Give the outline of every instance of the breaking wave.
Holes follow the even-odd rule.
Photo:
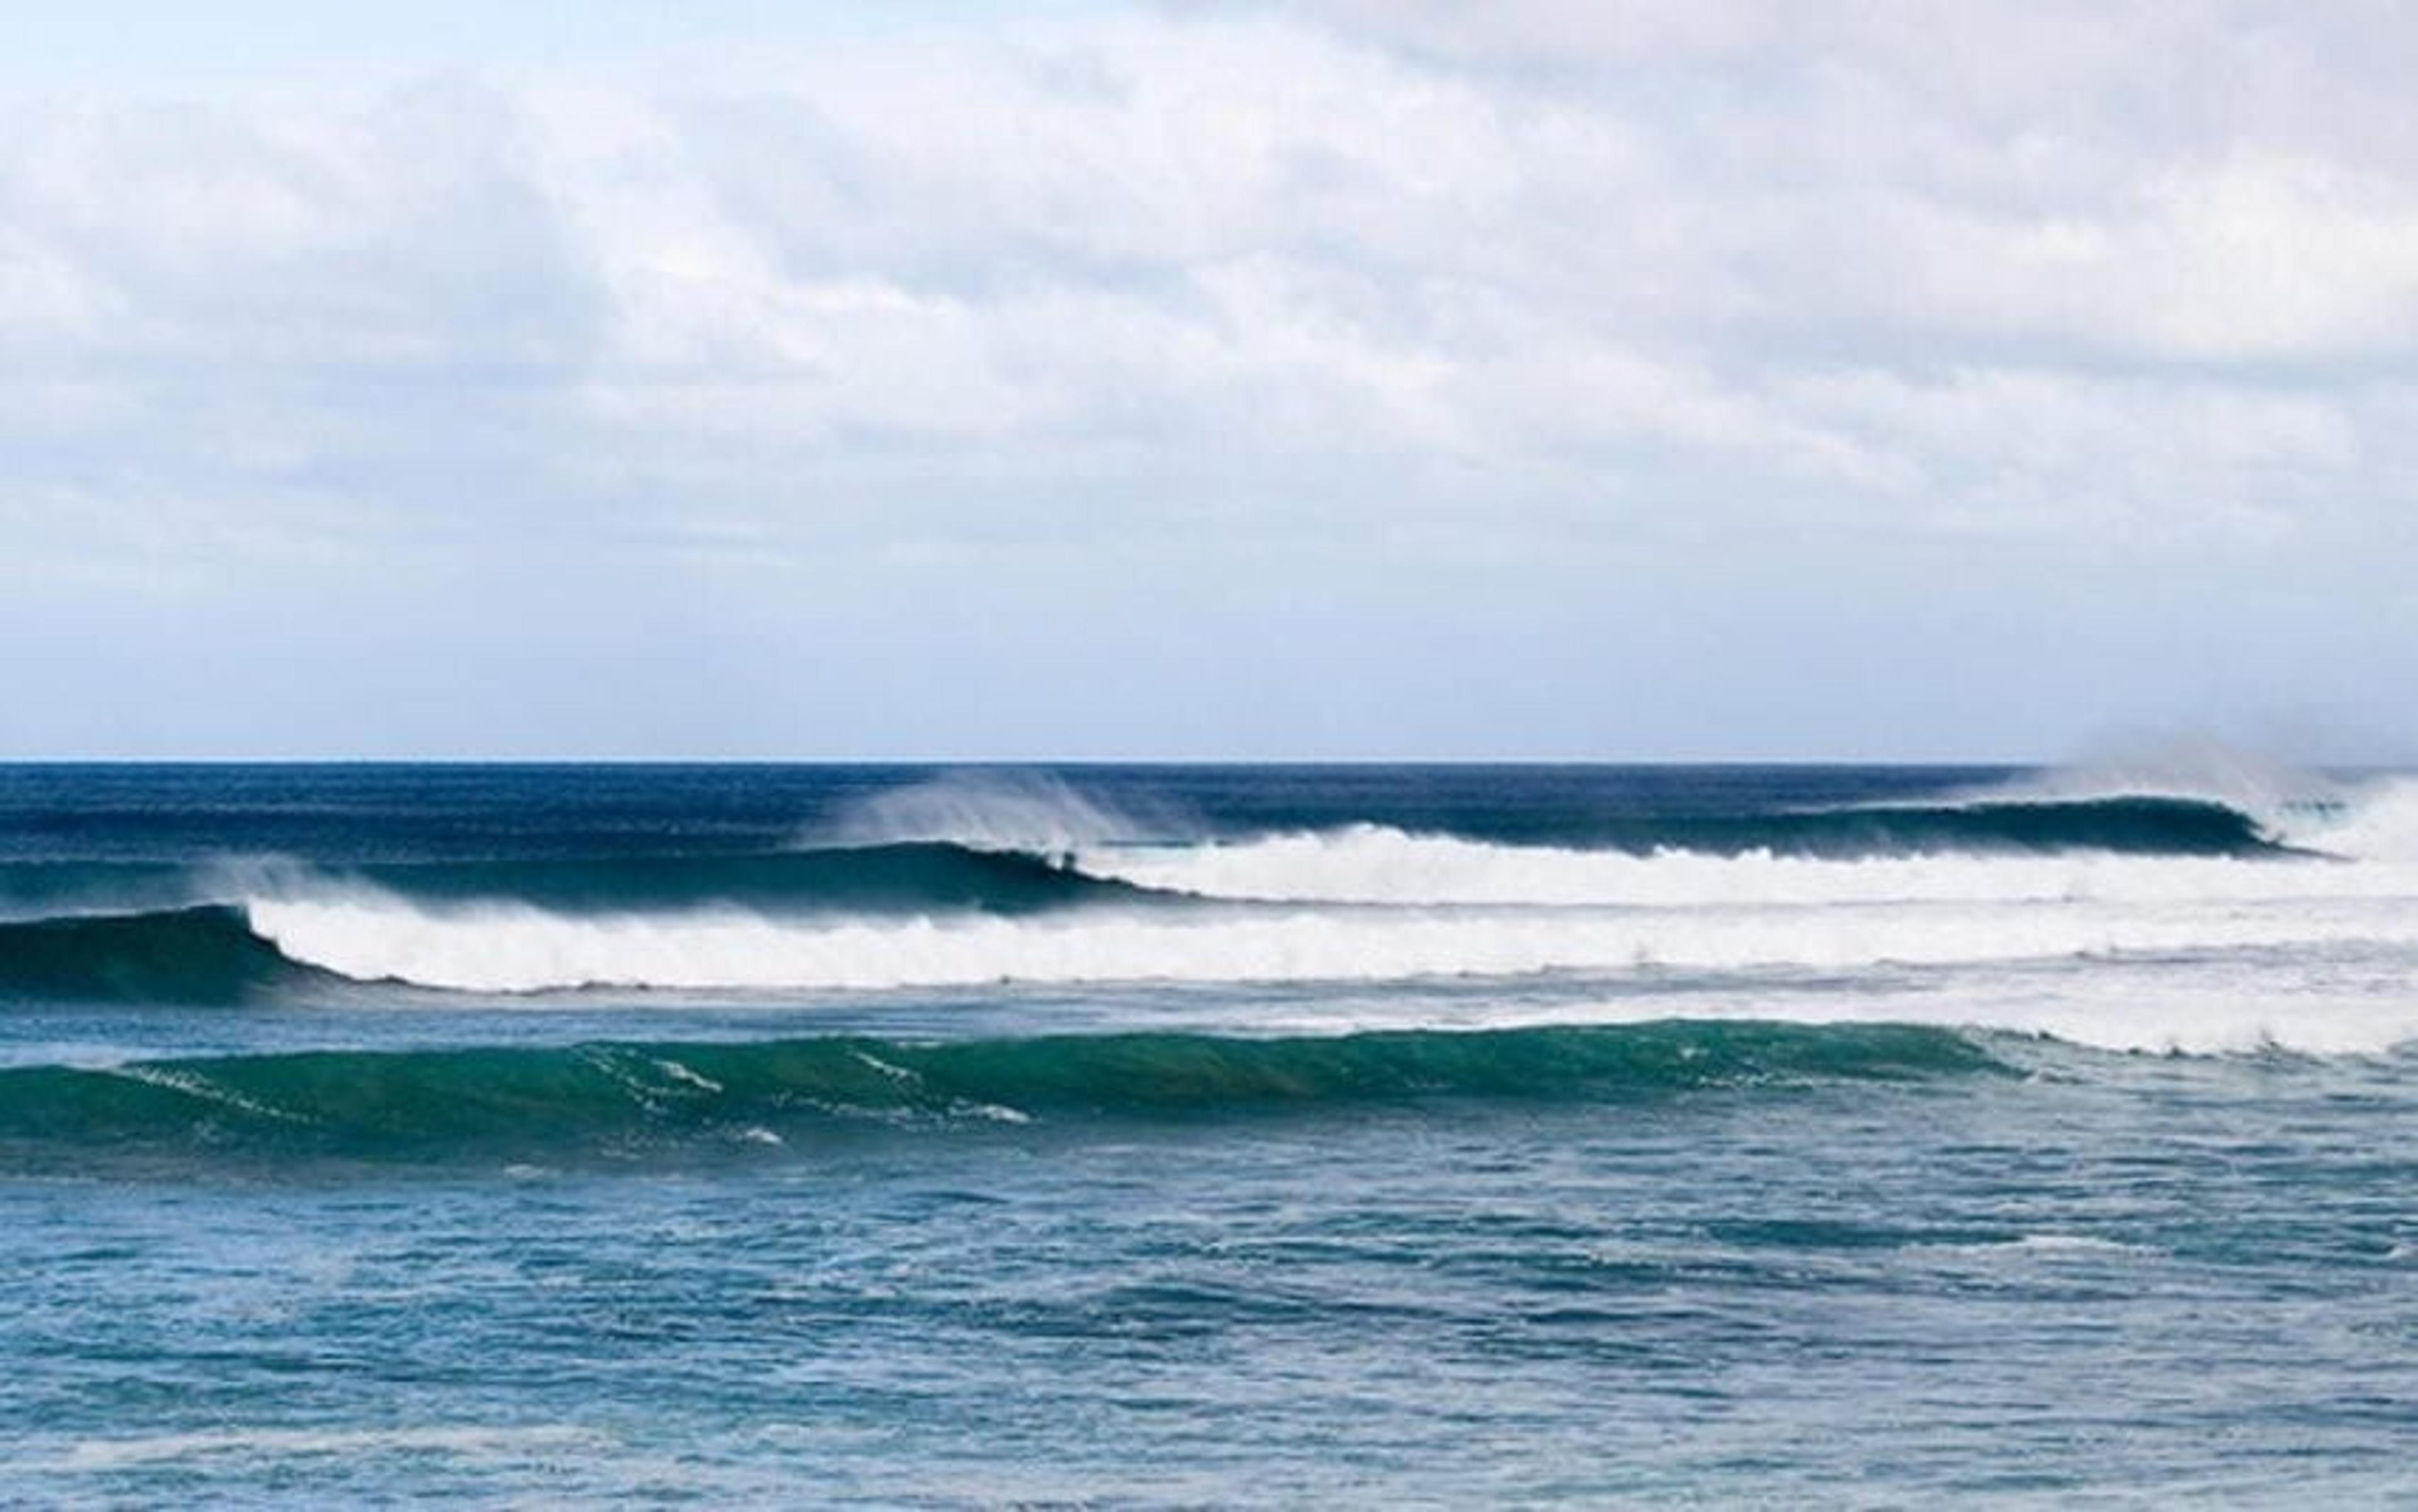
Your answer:
[[[1635,981],[1661,971],[1806,970],[2417,945],[2418,788],[2403,782],[2345,802],[2262,818],[2200,800],[2135,799],[1893,807],[1719,819],[1725,835],[1766,842],[1752,848],[1667,843],[1717,820],[1667,820],[1654,848],[1527,845],[1366,824],[1177,843],[1131,840],[1133,820],[1094,806],[1070,821],[1065,792],[1017,793],[1031,811],[1002,814],[994,788],[927,787],[856,818],[852,836],[780,853],[451,861],[331,867],[267,861],[0,865],[0,1001],[213,1004],[388,991],[492,995],[592,992],[760,993],[1155,983],[1271,985],[1527,978]],[[999,842],[1015,830],[1047,829],[1064,849],[1020,849]],[[919,829],[942,831],[981,808],[981,836],[900,838]]]
[[[2330,900],[2318,906],[2248,909],[2227,903],[2156,908],[1905,904],[1851,908],[1627,910],[1222,909],[1175,915],[1109,912],[1034,920],[789,921],[740,912],[592,919],[522,909],[445,913],[369,902],[259,902],[248,910],[253,930],[290,959],[346,977],[467,992],[513,994],[589,988],[705,990],[864,989],[1017,984],[1362,982],[1648,969],[1843,968],[2350,943],[2418,943],[2418,914],[2406,898]]]

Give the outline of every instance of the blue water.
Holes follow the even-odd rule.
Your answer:
[[[940,1505],[1629,1503],[2410,1504],[2418,1448],[2418,854],[2402,779],[2314,775],[2261,793],[2111,788],[2079,774],[1892,769],[0,769],[0,1501],[133,1503],[607,1499]]]

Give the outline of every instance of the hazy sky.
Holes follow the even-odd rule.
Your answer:
[[[2306,758],[2408,758],[2418,736],[2418,12],[2395,4],[1354,4],[1221,7],[419,4],[370,20],[296,3],[25,8],[0,74],[0,756],[2050,758],[2143,731],[2229,735]]]

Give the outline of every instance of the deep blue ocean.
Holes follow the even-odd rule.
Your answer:
[[[2418,1505],[2418,781],[2386,773],[2210,774],[1796,767],[50,767],[0,770],[0,1504],[638,1501],[759,1505],[2209,1504]]]

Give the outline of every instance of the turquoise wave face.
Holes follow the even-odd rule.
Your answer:
[[[1366,1033],[1324,1038],[1257,1039],[1141,1033],[915,1044],[850,1036],[737,1044],[588,1044],[565,1047],[327,1052],[157,1061],[103,1069],[37,1066],[0,1071],[0,1153],[21,1169],[69,1164],[114,1153],[203,1157],[329,1156],[369,1159],[548,1158],[783,1143],[804,1135],[890,1129],[958,1132],[1040,1122],[1077,1125],[1104,1120],[1258,1118],[1455,1101],[1616,1104],[1715,1089],[1783,1090],[1833,1082],[1891,1081],[2013,1073],[1979,1045],[1951,1031],[1909,1026],[1809,1026],[1674,1021],[1638,1026]]]
[[[342,863],[207,857],[186,863],[148,861],[0,862],[0,920],[80,912],[134,913],[236,900],[248,887],[368,887],[422,903],[516,903],[571,912],[608,912],[721,905],[788,909],[876,911],[941,908],[1017,914],[1100,901],[1139,902],[1154,895],[1129,884],[1083,874],[1067,855],[1039,849],[922,840],[730,853],[609,849],[576,855]],[[1935,853],[2014,854],[2067,851],[2173,856],[2294,855],[2266,835],[2253,817],[2219,802],[2170,797],[2128,797],[2061,802],[1864,806],[1802,811],[1758,811],[1601,820],[1521,843],[1648,854],[1670,849],[1727,856],[1747,852],[1844,859]],[[1448,825],[1419,832],[1456,834]]]
[[[2406,1491],[2418,1144],[2418,870],[2407,780],[2353,787],[2355,825],[2244,800],[2342,864],[2277,858],[2242,814],[2192,802],[1972,802],[2091,788],[1967,770],[1355,768],[941,773],[850,769],[0,769],[0,1504],[780,1501],[802,1486],[859,1502],[1985,1503],[2012,1496],[2382,1505]]]
[[[366,867],[326,874],[322,882],[360,881],[413,901],[430,903],[516,903],[566,912],[619,912],[727,905],[788,911],[886,912],[940,909],[1020,914],[1094,901],[1137,901],[1145,891],[1122,882],[1085,876],[1057,857],[1013,849],[987,849],[943,842],[911,842],[730,856],[627,854],[589,858],[438,863]]]
[[[1090,908],[1152,909],[1199,900],[1080,871],[1072,856],[926,840],[740,854],[616,853],[333,864],[201,858],[182,865],[151,861],[0,862],[0,1002],[155,1002],[207,1006],[264,1000],[299,987],[326,988],[334,978],[286,959],[250,930],[241,904],[252,895],[340,896],[368,892],[427,909],[499,905],[574,917],[736,909],[786,917],[1024,916]],[[2169,798],[2122,798],[2074,802],[1870,806],[1820,811],[1718,813],[1628,821],[1595,835],[1620,849],[1859,857],[1944,852],[1981,854],[2072,850],[2180,856],[2285,855],[2248,815],[2214,802]]]
[[[267,999],[290,986],[335,985],[336,979],[288,959],[252,931],[240,908],[206,905],[128,916],[69,917],[0,924],[0,1003],[156,1003],[187,1006],[225,1006]]]
[[[1863,806],[1794,813],[1722,816],[1652,825],[1649,845],[1730,853],[1752,849],[1834,858],[1968,851],[1991,853],[2087,850],[2142,855],[2241,856],[2286,853],[2250,815],[2218,802],[2177,797],[2137,796],[2089,800]]]
[[[325,891],[366,888],[423,904],[513,903],[568,912],[643,911],[710,906],[863,912],[943,908],[1017,915],[1094,900],[1136,901],[1143,890],[1076,871],[1061,857],[935,841],[727,855],[632,853],[348,865],[307,865],[283,860],[208,860],[182,867],[154,863],[0,863],[0,916],[24,920],[72,913],[165,912],[202,904],[234,902],[253,891]]]

